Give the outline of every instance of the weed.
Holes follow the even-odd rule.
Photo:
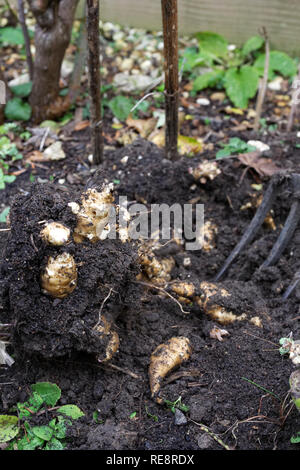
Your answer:
[[[220,144],[223,148],[216,153],[216,159],[220,159],[228,157],[232,155],[253,152],[257,150],[254,146],[248,144],[241,139],[237,137],[233,137],[235,138],[231,138],[227,144],[222,143]]]
[[[175,413],[175,409],[177,408],[182,411],[184,412],[188,412],[190,407],[182,403],[182,397],[180,396],[173,402],[165,399],[164,401],[168,408],[174,413]]]
[[[55,384],[47,382],[39,382],[31,386],[32,392],[27,401],[22,403],[17,403],[15,410],[19,416],[13,415],[0,415],[0,443],[9,442],[7,450],[32,450],[36,449],[49,450],[61,450],[65,448],[67,431],[68,426],[72,426],[72,421],[85,415],[76,405],[71,404],[60,406],[56,405],[61,396],[61,389]],[[51,412],[56,414],[50,421],[45,424],[39,425],[32,425],[30,421],[34,420],[34,418],[43,415],[47,418]]]

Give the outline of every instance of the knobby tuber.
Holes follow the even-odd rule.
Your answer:
[[[50,245],[59,246],[65,245],[69,240],[70,236],[70,229],[62,224],[61,224],[57,222],[53,222],[49,223],[42,229],[40,234],[43,240]]]
[[[71,254],[65,252],[55,257],[49,257],[46,267],[41,276],[41,285],[44,293],[51,295],[53,297],[62,299],[73,292],[77,284],[77,269],[75,261]]]
[[[161,404],[165,401],[159,396],[162,382],[166,375],[176,367],[180,366],[183,362],[188,360],[192,352],[189,339],[185,337],[173,337],[165,343],[158,346],[151,355],[149,369],[149,378],[151,394],[157,403]]]
[[[77,217],[77,225],[74,230],[74,240],[76,243],[80,243],[87,239],[94,242],[107,238],[109,231],[109,219],[113,205],[114,198],[112,194],[113,184],[106,184],[100,192],[93,188],[86,191],[81,197],[81,206],[75,202],[71,202],[68,204],[72,211]]]
[[[233,287],[230,290],[221,284],[204,281],[197,283],[182,281],[175,282],[169,285],[169,290],[177,295],[179,301],[183,303],[194,302],[209,316],[215,321],[223,325],[227,325],[236,321],[248,320],[258,327],[262,327],[262,321],[258,313],[262,316],[268,317],[267,311],[256,311],[255,303],[250,307],[247,302],[245,304],[243,297],[243,289],[238,290]]]

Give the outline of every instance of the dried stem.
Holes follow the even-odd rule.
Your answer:
[[[101,100],[100,61],[99,27],[99,0],[87,0],[87,29],[88,51],[88,66],[89,84],[91,99],[91,104],[90,108],[91,116],[91,134],[92,146],[93,162],[97,165],[103,161],[103,125],[101,117]]]
[[[262,35],[265,40],[265,55],[264,74],[263,78],[261,82],[257,99],[256,108],[256,114],[254,124],[254,131],[258,131],[259,128],[261,115],[267,87],[268,77],[269,71],[270,53],[270,49],[268,35],[264,26],[262,29]]]
[[[299,87],[297,87],[297,83],[299,83],[300,79],[300,65],[299,65],[297,78],[296,79],[294,83],[296,84],[294,85],[293,83],[293,87],[295,90],[295,94],[293,94],[292,103],[287,125],[287,132],[291,132],[293,125],[296,112],[297,108],[299,103],[297,97],[299,94]]]
[[[166,158],[173,160],[178,159],[178,153],[177,149],[178,139],[178,13],[177,0],[161,0],[162,10],[163,29],[164,41],[164,55],[165,61],[164,65],[165,77],[165,97],[166,119],[165,147],[166,151]]]

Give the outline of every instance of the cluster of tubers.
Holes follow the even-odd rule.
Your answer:
[[[82,243],[86,241],[93,243],[103,240],[107,237],[110,230],[109,219],[111,211],[114,207],[114,201],[112,192],[113,188],[113,184],[105,184],[100,192],[95,189],[88,189],[81,197],[81,204],[71,201],[68,205],[77,218],[77,223],[72,234],[70,229],[64,225],[58,222],[53,222],[47,223],[40,233],[40,237],[47,245],[51,245],[55,247],[66,247],[71,241],[71,235],[76,244]],[[64,251],[56,256],[49,256],[45,267],[41,273],[40,279],[42,292],[54,298],[63,299],[69,295],[76,289],[78,276],[77,266],[74,257],[66,251]],[[117,333],[111,330],[111,323],[102,315],[100,321],[95,325],[94,330],[100,338],[104,338],[108,339],[105,356],[100,362],[104,362],[110,360],[118,349],[119,345],[119,338]]]
[[[85,191],[77,202],[65,200],[65,204],[73,214],[73,225],[69,227],[57,220],[46,223],[39,232],[40,240],[49,247],[46,264],[40,273],[40,285],[43,293],[55,299],[65,299],[75,291],[80,277],[79,263],[76,258],[74,246],[81,245],[83,249],[91,244],[104,242],[112,230],[119,233],[119,239],[123,242],[129,240],[128,233],[125,228],[120,229],[120,223],[110,217],[113,211],[120,215],[123,208],[114,204],[113,185],[106,182],[99,191],[93,188]],[[223,285],[204,281],[197,283],[173,280],[171,275],[176,264],[172,253],[180,251],[182,247],[180,241],[173,239],[164,244],[156,240],[139,240],[137,244],[137,258],[140,268],[138,279],[147,281],[160,289],[176,297],[181,304],[195,303],[215,321],[223,325],[250,318],[243,310],[237,311],[236,304],[230,309],[231,292]],[[189,339],[183,336],[173,337],[156,348],[150,357],[149,374],[150,387],[152,398],[159,404],[164,402],[161,393],[162,382],[168,373],[189,359],[192,352]],[[91,337],[95,342],[92,351],[97,350],[99,343],[104,352],[101,357],[99,353],[97,357],[100,362],[110,361],[118,350],[120,342],[118,334],[113,328],[113,323],[108,312],[102,313],[103,303],[100,309],[98,321],[93,320],[93,324],[89,326]],[[209,220],[204,224],[204,241],[203,250],[209,252],[215,247],[214,240],[218,230],[213,221]],[[218,168],[205,166],[198,169],[203,177],[211,179],[218,174]],[[261,327],[260,317],[254,316],[249,321]],[[130,215],[124,212],[125,219]],[[223,329],[219,333],[225,334]]]

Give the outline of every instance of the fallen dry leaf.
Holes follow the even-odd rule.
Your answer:
[[[133,128],[138,131],[141,136],[141,137],[146,138],[152,133],[156,126],[157,120],[156,118],[144,119],[133,119],[129,116],[126,121],[126,123],[128,127]]]
[[[276,173],[280,171],[280,168],[274,163],[272,159],[268,158],[260,158],[261,152],[254,152],[256,151],[237,155],[237,158],[245,165],[249,167],[254,169],[260,176],[271,176]]]
[[[90,126],[90,121],[86,120],[84,121],[82,121],[77,124],[74,128],[75,131],[79,131],[84,129]]]

